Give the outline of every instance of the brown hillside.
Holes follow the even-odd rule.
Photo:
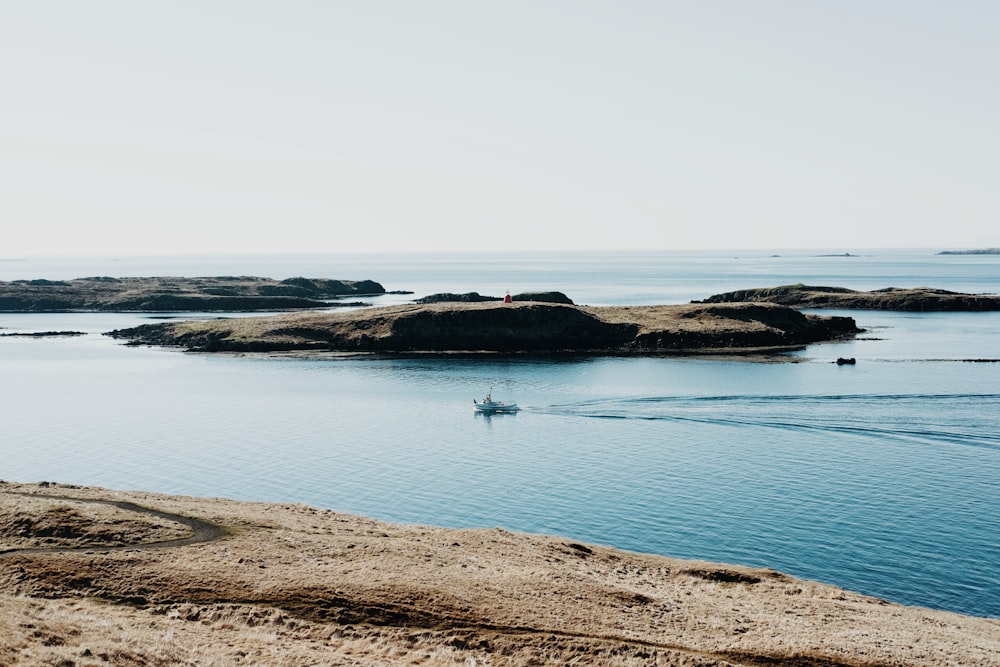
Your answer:
[[[151,525],[136,531],[131,548],[108,550],[93,547],[44,553],[8,553],[0,558],[0,664],[9,665],[362,665],[682,665],[747,667],[779,664],[817,667],[999,665],[1000,622],[893,604],[771,571],[629,553],[554,537],[516,534],[497,529],[461,530],[395,525],[300,505],[276,505],[59,486],[0,484],[0,506],[9,518],[22,510],[34,517],[61,506],[81,507],[83,499],[127,501],[137,507],[131,521]],[[222,528],[219,539],[184,546],[144,548],[164,518],[149,520],[141,507],[198,519]],[[92,524],[121,521],[105,503],[78,512]],[[22,494],[47,494],[27,501]]]

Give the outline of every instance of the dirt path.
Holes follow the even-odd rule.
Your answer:
[[[170,548],[208,542],[219,539],[225,534],[222,527],[194,518],[144,507],[131,502],[102,499],[87,499],[70,496],[16,492],[7,492],[28,497],[90,503],[112,506],[123,510],[145,514],[184,525],[192,529],[192,535],[185,538],[151,542],[127,544],[111,546],[93,545],[74,547],[38,547],[15,549],[0,551],[0,557],[22,554],[53,553],[82,551],[109,552],[126,550]]]

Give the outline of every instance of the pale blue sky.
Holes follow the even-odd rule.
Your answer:
[[[1000,246],[1000,3],[968,0],[550,1],[120,0],[0,0],[0,256],[73,253],[324,252],[379,250],[829,248]]]

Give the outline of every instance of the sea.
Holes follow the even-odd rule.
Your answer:
[[[766,567],[891,601],[1000,619],[1000,313],[918,313],[845,310],[865,331],[852,341],[819,344],[764,360],[721,357],[383,356],[324,360],[194,354],[172,349],[127,346],[103,334],[113,329],[160,321],[246,316],[242,313],[0,313],[0,334],[79,330],[78,337],[0,337],[0,480],[43,481],[189,495],[311,505],[396,522],[466,528],[495,527],[674,557]],[[925,286],[972,293],[1000,292],[1000,255],[939,255],[931,249],[885,249],[833,254],[811,250],[740,251],[524,252],[147,257],[0,258],[0,280],[110,276],[245,276],[375,279],[393,294],[364,300],[372,305],[403,303],[432,293],[562,291],[580,305],[637,305],[682,303],[730,290],[801,283],[859,289]],[[473,413],[473,401],[487,394],[522,406],[519,413],[489,416]],[[854,357],[856,365],[836,365],[837,357]]]

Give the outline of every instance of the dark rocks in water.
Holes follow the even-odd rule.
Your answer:
[[[423,304],[446,303],[477,303],[503,301],[502,297],[480,295],[477,291],[459,294],[453,293],[442,293],[434,294],[414,300],[415,303]],[[573,301],[562,292],[554,291],[532,292],[520,293],[512,296],[511,301],[527,302],[550,303],[573,305]]]
[[[853,358],[848,358],[838,357],[835,363],[838,365],[856,365],[856,359],[852,357]]]
[[[503,300],[499,297],[487,296],[481,295],[477,292],[469,292],[467,293],[438,293],[415,299],[413,303],[423,304],[446,303],[476,303],[498,301]]]
[[[533,292],[519,293],[512,296],[512,301],[519,301],[562,304],[569,305],[574,305],[574,303],[568,296],[561,292],[555,291],[547,291],[545,292]]]
[[[158,277],[136,278],[89,277],[66,281],[41,280],[0,282],[0,311],[13,312],[101,311],[144,312],[237,311],[314,309],[339,305],[328,301],[346,297],[384,294],[385,290],[380,284],[370,280],[352,281],[325,279],[294,278],[281,281],[266,278],[221,276],[201,278]]]
[[[30,337],[34,338],[51,337],[69,337],[86,335],[86,332],[72,331],[46,331],[42,332],[26,332],[4,333],[0,333],[0,337]]]
[[[714,295],[697,303],[769,302],[797,308],[821,308],[887,310],[917,312],[1000,311],[1000,295],[966,294],[931,288],[887,288],[869,291],[857,291],[841,287],[813,286],[795,284],[769,288],[761,288],[741,290]]]
[[[1000,255],[1000,248],[984,248],[982,249],[958,250],[943,251],[936,253],[939,255]]]

